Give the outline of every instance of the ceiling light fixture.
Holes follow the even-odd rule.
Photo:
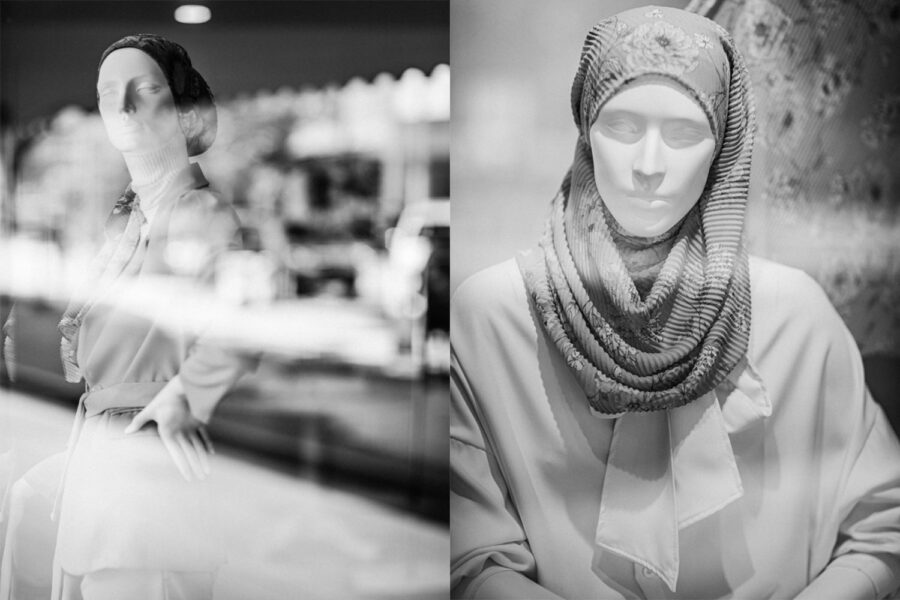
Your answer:
[[[211,19],[211,11],[207,6],[188,4],[179,6],[175,11],[174,15],[176,22],[187,24],[199,24],[207,22]]]

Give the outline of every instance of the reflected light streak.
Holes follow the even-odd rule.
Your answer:
[[[223,285],[215,287],[207,286],[188,277],[145,275],[138,279],[118,281],[112,288],[103,291],[101,304],[110,306],[173,332],[187,331],[227,348],[253,352],[260,351],[288,358],[335,358],[350,364],[382,367],[396,358],[397,334],[375,313],[350,300],[336,299],[299,299],[237,303],[234,298],[247,299],[233,291],[236,282],[223,278]],[[0,242],[0,253],[13,268],[0,270],[0,293],[17,301],[38,300],[59,303],[62,308],[72,299],[90,300],[97,290],[84,287],[85,262],[63,255],[54,244],[22,238]]]

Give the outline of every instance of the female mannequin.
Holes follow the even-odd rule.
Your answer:
[[[851,337],[817,285],[798,271],[746,256],[742,239],[753,131],[753,112],[744,65],[726,32],[708,20],[676,9],[648,7],[621,13],[596,25],[586,39],[571,99],[579,136],[574,163],[555,202],[545,236],[538,248],[473,276],[460,286],[452,302],[451,529],[454,597],[519,598],[882,597],[900,584],[900,445],[865,389],[859,357]]]
[[[250,365],[212,343],[199,324],[175,327],[165,313],[179,310],[178,305],[160,306],[157,316],[140,315],[115,300],[121,290],[146,277],[177,277],[205,284],[212,278],[216,258],[227,249],[239,247],[237,218],[232,208],[209,190],[200,168],[188,159],[205,151],[215,138],[216,114],[211,91],[181,46],[155,35],[143,34],[123,38],[106,49],[99,64],[97,87],[99,109],[110,141],[122,154],[132,181],[107,221],[107,239],[80,291],[73,299],[60,322],[62,359],[68,381],[86,381],[65,458],[50,458],[24,477],[22,482],[47,481],[47,470],[64,470],[55,507],[58,524],[51,598],[74,598],[211,598],[215,571],[224,559],[221,540],[212,518],[205,480],[210,473],[209,455],[212,449],[204,427],[217,403]]]

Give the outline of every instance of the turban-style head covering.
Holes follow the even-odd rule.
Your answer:
[[[137,34],[124,37],[110,45],[102,55],[97,69],[112,52],[125,48],[137,48],[153,58],[165,76],[174,99],[182,129],[186,137],[189,157],[204,153],[215,140],[217,129],[217,113],[212,92],[204,79],[192,65],[189,55],[183,47],[161,36],[153,34]]]
[[[539,252],[530,260],[519,259],[522,273],[545,327],[583,387],[593,410],[605,415],[662,410],[690,403],[721,384],[745,353],[749,337],[750,309],[748,259],[743,242],[743,226],[749,182],[754,121],[747,70],[728,33],[719,25],[699,15],[680,10],[650,6],[627,11],[597,23],[586,37],[571,94],[573,114],[579,132],[574,161],[557,195]],[[637,238],[622,232],[606,209],[595,182],[589,132],[603,105],[626,85],[647,76],[670,78],[695,100],[707,115],[716,141],[716,151],[704,191],[687,216],[670,231],[656,238]],[[641,290],[635,285],[642,276]]]

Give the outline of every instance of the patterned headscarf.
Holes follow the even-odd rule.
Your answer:
[[[189,55],[183,47],[161,36],[153,34],[136,34],[124,37],[110,45],[103,53],[97,69],[113,51],[125,48],[136,48],[150,56],[159,66],[165,76],[174,99],[182,129],[187,139],[189,157],[204,153],[215,140],[217,129],[217,113],[212,92],[203,77],[193,68]]]
[[[573,164],[557,194],[539,251],[518,258],[528,291],[545,328],[583,388],[593,410],[604,415],[663,410],[691,403],[718,386],[746,353],[750,327],[750,292],[748,259],[743,240],[743,224],[749,185],[754,116],[746,68],[728,33],[718,25],[698,15],[671,8],[645,7],[621,13],[596,24],[587,36],[572,90],[572,108],[579,135]],[[684,219],[658,242],[665,250],[646,299],[642,297],[622,256],[626,251],[595,184],[589,132],[603,105],[627,84],[645,76],[661,76],[677,82],[705,112],[716,140],[716,152],[702,197]]]

